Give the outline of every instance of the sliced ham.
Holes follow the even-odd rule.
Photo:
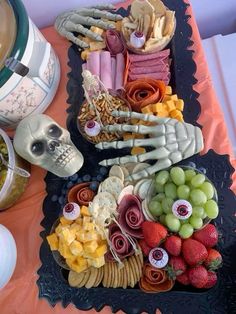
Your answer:
[[[137,67],[131,66],[130,69],[130,74],[145,74],[159,72],[166,72],[167,68],[167,65],[159,64],[159,65],[151,67]]]
[[[92,74],[97,76],[100,77],[100,51],[94,51],[90,53],[87,62],[87,70],[89,70]]]
[[[140,55],[133,54],[129,54],[129,58],[131,62],[133,62],[144,61],[153,59],[160,58],[168,57],[170,53],[170,50],[168,49],[162,51],[150,54]]]
[[[124,78],[125,62],[124,55],[122,53],[118,53],[116,57],[116,69],[115,86],[115,90],[118,90],[123,88],[124,86]]]
[[[115,90],[116,74],[116,70],[117,64],[116,59],[117,58],[113,57],[111,59],[111,65],[112,81],[112,89]]]
[[[112,89],[112,72],[111,59],[111,55],[109,51],[101,51],[100,58],[100,78],[104,85],[107,89]]]

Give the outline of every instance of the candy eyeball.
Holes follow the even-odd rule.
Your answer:
[[[178,219],[183,220],[188,219],[192,214],[192,207],[190,203],[188,201],[184,200],[178,200],[174,202],[172,206],[172,211],[175,217],[176,216]]]
[[[133,47],[138,49],[143,47],[145,43],[146,39],[146,38],[143,32],[135,31],[131,34],[130,39],[130,43]]]
[[[73,220],[77,219],[80,215],[80,206],[77,204],[73,202],[66,204],[63,209],[63,216],[68,220]]]
[[[158,247],[153,249],[149,252],[149,261],[152,266],[156,268],[164,268],[168,263],[169,257],[167,253],[164,249]]]
[[[101,127],[99,123],[93,120],[88,120],[90,121],[87,121],[85,125],[84,130],[87,135],[91,137],[97,136],[100,132],[101,131]]]

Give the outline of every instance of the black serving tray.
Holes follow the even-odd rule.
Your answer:
[[[99,173],[98,161],[130,152],[126,150],[99,151],[82,137],[76,127],[76,121],[79,108],[83,100],[81,69],[82,62],[77,47],[73,45],[68,49],[70,70],[67,88],[69,99],[67,126],[73,142],[85,157],[85,163],[78,174],[67,179],[59,178],[49,172],[45,178],[47,194],[43,204],[44,218],[41,223],[44,229],[40,234],[43,240],[40,250],[40,257],[42,264],[38,272],[39,277],[37,282],[39,289],[39,297],[47,299],[53,307],[59,301],[65,308],[72,302],[79,310],[88,310],[94,308],[99,311],[106,305],[111,307],[112,312],[116,312],[120,309],[129,314],[136,314],[144,312],[152,314],[159,308],[163,314],[180,314],[184,313],[199,314],[236,314],[236,219],[235,215],[236,203],[235,196],[230,188],[232,182],[231,177],[234,170],[230,164],[228,156],[216,154],[212,149],[205,156],[195,155],[179,164],[193,166],[205,172],[210,180],[214,183],[218,193],[220,211],[220,215],[214,222],[221,235],[218,247],[223,257],[223,266],[218,273],[219,279],[217,284],[214,288],[207,290],[198,290],[191,288],[187,288],[176,285],[172,291],[158,294],[146,294],[137,288],[131,289],[109,289],[101,287],[89,289],[84,288],[78,289],[70,287],[66,279],[68,272],[60,268],[54,260],[46,239],[66,200],[65,196],[69,185],[79,182],[80,178],[89,173],[93,177]],[[176,93],[185,100],[184,120],[197,126],[196,121],[200,113],[200,105],[197,100],[198,94],[192,89],[196,81],[194,77],[196,66],[192,58],[193,52],[189,49],[192,45],[191,38],[192,30],[187,22],[189,18],[185,13],[188,5],[182,0],[165,0],[165,4],[171,9],[176,11],[177,27],[175,35],[171,43],[172,57],[172,76],[171,85]],[[129,13],[121,8],[118,12],[125,16]]]

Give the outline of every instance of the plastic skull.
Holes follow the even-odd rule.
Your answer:
[[[71,141],[69,132],[65,129],[60,127],[53,119],[46,115],[42,114],[38,114],[27,117],[20,122],[16,130],[14,138],[14,148],[19,155],[31,163],[39,166],[55,174],[60,177],[65,177],[70,176],[77,172],[82,167],[84,160],[83,156],[77,149]]]

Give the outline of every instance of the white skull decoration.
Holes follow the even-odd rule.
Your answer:
[[[62,128],[50,117],[44,114],[38,114],[27,117],[20,122],[16,130],[14,138],[14,148],[19,155],[31,163],[39,166],[55,174],[60,177],[66,177],[74,174],[82,167],[84,160],[82,155],[73,144],[70,138],[70,134],[66,129]]]

